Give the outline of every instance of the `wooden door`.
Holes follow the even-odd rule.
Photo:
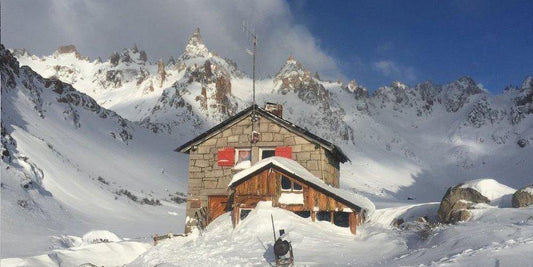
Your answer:
[[[209,216],[209,223],[211,222],[219,216],[226,212],[228,209],[227,205],[228,203],[228,196],[224,195],[215,195],[211,196],[208,196]]]

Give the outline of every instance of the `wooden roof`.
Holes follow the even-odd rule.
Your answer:
[[[291,122],[284,119],[271,113],[256,105],[253,105],[240,112],[217,125],[179,147],[174,150],[178,152],[188,153],[192,147],[208,139],[226,129],[246,118],[247,116],[251,114],[254,108],[258,114],[271,120],[291,132],[305,139],[314,144],[319,145],[330,152],[336,159],[343,163],[351,160],[346,155],[339,147],[328,141],[313,134],[307,130],[296,125]]]

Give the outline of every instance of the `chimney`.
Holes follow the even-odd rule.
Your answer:
[[[283,105],[275,103],[268,102],[264,105],[264,109],[269,112],[281,118],[282,118],[283,110]]]

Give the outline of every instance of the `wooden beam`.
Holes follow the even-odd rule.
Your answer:
[[[355,212],[351,212],[349,215],[349,225],[351,233],[355,235],[356,233],[357,224],[356,220],[356,216]]]

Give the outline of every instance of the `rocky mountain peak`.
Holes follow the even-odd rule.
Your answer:
[[[486,92],[477,86],[473,79],[467,76],[465,76],[460,78],[456,81],[447,85],[443,86],[442,95],[443,93],[443,100],[447,111],[451,112],[455,112],[461,108],[468,100],[470,96],[486,93]]]
[[[409,88],[407,85],[399,81],[393,81],[390,86],[392,88],[393,88],[401,90],[405,90]]]
[[[209,56],[209,52],[207,48],[203,43],[200,32],[200,28],[196,28],[196,30],[192,33],[183,53],[180,57],[181,60],[184,60],[192,58],[201,57],[207,57]]]
[[[299,77],[302,79],[310,79],[311,77],[310,71],[306,69],[303,65],[292,56],[289,56],[285,64],[284,65],[276,75],[275,81],[277,82],[287,78],[294,78]]]
[[[53,55],[57,57],[58,56],[65,54],[74,54],[76,58],[86,60],[88,60],[88,57],[83,57],[83,59],[75,46],[76,45],[70,44],[71,45],[60,46],[57,48]]]
[[[134,47],[129,49],[125,48],[122,52],[120,56],[120,62],[128,63],[132,63],[145,64],[148,60],[146,52],[143,50],[139,50],[136,44]]]
[[[20,49],[14,49],[10,52],[14,55],[12,56],[19,57],[28,57],[29,55],[28,51],[24,48]]]
[[[522,89],[533,88],[533,76],[529,75],[531,76],[527,76],[524,80],[522,84]]]
[[[400,104],[409,102],[409,98],[407,94],[409,87],[406,85],[398,81],[394,81],[388,86],[381,87],[376,91],[374,92],[373,96],[380,100],[381,104],[390,103]]]
[[[352,80],[346,85],[345,90],[347,90],[349,92],[354,94],[356,100],[368,99],[369,97],[369,93],[368,89],[362,86],[358,85],[356,80]]]

